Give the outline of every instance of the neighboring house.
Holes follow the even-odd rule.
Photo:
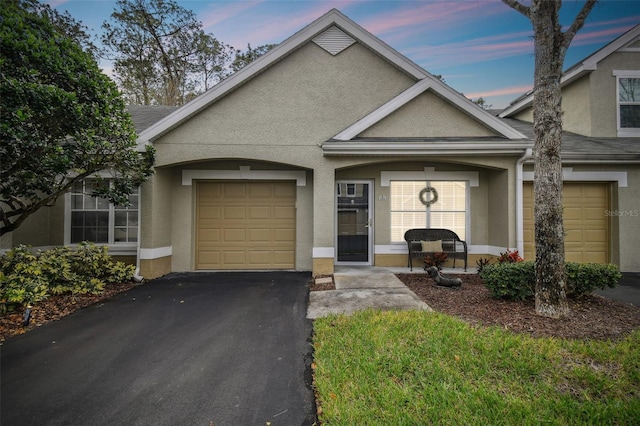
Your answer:
[[[593,54],[565,71],[562,78],[563,142],[562,154],[564,186],[563,187],[566,259],[585,262],[611,262],[619,265],[622,271],[640,271],[640,256],[637,251],[640,231],[640,24],[636,26]],[[523,175],[524,184],[523,217],[524,255],[526,259],[533,256],[533,167],[526,163]],[[516,100],[498,116],[519,120],[506,121],[532,138],[533,96],[531,92]]]
[[[178,110],[147,111],[145,106],[130,110],[139,130],[139,145],[153,144],[157,152],[156,173],[141,189],[138,204],[126,210],[83,196],[81,187],[67,196],[65,203],[39,214],[1,242],[3,248],[22,243],[36,245],[73,244],[73,237],[104,233],[113,253],[136,255],[143,275],[150,278],[177,271],[284,269],[310,271],[315,275],[331,274],[337,264],[407,266],[407,248],[403,238],[404,230],[417,227],[450,228],[468,243],[470,266],[478,258],[497,255],[511,247],[531,256],[530,192],[532,135],[525,105],[500,118],[486,112],[336,10],[331,10],[244,68]],[[624,271],[640,271],[640,258],[636,251],[640,217],[624,214],[640,210],[640,140],[614,134],[594,137],[567,133],[563,153],[567,165],[566,176],[576,205],[567,207],[568,260],[614,262]],[[630,72],[612,77],[616,79],[638,76],[637,28],[632,44],[619,47],[629,58],[613,68]],[[418,195],[426,187],[435,188],[439,201],[425,208]],[[607,229],[591,232],[591,218],[603,219]],[[569,244],[578,238],[575,227],[585,227],[575,248]],[[595,238],[604,245],[592,256],[592,244]],[[617,104],[625,114],[630,104],[625,100]],[[102,231],[95,223],[102,211]],[[159,114],[156,123],[149,114]]]

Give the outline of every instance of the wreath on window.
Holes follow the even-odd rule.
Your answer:
[[[430,206],[438,201],[438,194],[435,188],[431,187],[426,187],[421,190],[419,194],[419,198],[422,204],[426,206]],[[428,191],[431,195],[429,200],[426,199],[426,195]]]

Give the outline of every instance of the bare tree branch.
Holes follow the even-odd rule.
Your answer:
[[[502,0],[505,4],[524,15],[525,16],[530,18],[531,13],[530,12],[530,7],[528,7],[522,4],[516,0]]]
[[[564,35],[563,46],[564,49],[568,49],[569,46],[576,33],[582,28],[585,22],[587,17],[590,13],[593,8],[598,1],[599,0],[587,0],[583,7],[574,20],[570,28],[566,31]]]

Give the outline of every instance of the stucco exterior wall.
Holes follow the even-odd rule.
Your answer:
[[[431,91],[427,91],[363,132],[358,136],[365,137],[467,137],[497,136],[495,132],[482,125]]]
[[[513,118],[530,123],[533,123],[533,107],[529,107],[513,115]]]
[[[591,110],[592,130],[592,136],[599,137],[617,137],[617,98],[616,78],[613,74],[613,70],[640,70],[640,53],[636,52],[615,52],[598,63],[597,70],[593,71],[590,79],[592,106]]]
[[[65,204],[64,197],[60,197],[52,207],[42,207],[35,213],[26,219],[22,225],[8,236],[3,237],[1,249],[7,249],[22,244],[29,245],[33,247],[44,247],[64,244],[64,220]]]
[[[586,75],[566,86],[562,90],[563,130],[583,135],[588,136],[592,133],[591,97],[590,86],[590,75]]]
[[[353,45],[334,57],[313,43],[308,43],[274,66],[217,102],[209,108],[155,142],[158,166],[217,158],[243,158],[248,157],[282,162],[282,158],[287,158],[287,163],[308,167],[322,163],[322,156],[319,145],[412,85],[413,80],[359,44]]]

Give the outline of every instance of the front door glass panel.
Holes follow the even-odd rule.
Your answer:
[[[369,199],[370,183],[337,183],[337,262],[369,262],[369,243],[371,221]]]

